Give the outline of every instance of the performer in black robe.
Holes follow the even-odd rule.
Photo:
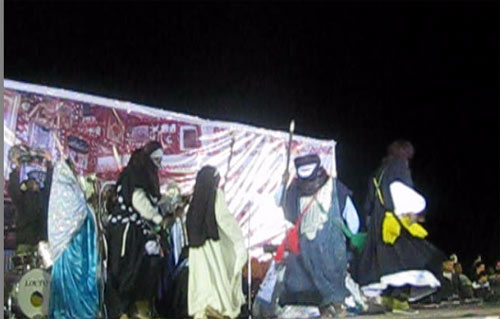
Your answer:
[[[158,172],[163,154],[161,146],[158,142],[150,142],[141,149],[135,151],[132,155],[127,166],[120,175],[116,185],[117,199],[108,217],[107,241],[108,245],[108,256],[106,292],[106,302],[108,318],[125,318],[133,312],[139,310],[138,317],[148,317],[148,312],[140,309],[148,308],[158,289],[159,275],[161,268],[161,248],[159,242],[159,237],[153,229],[162,223],[163,218],[157,205],[160,199],[160,194]],[[138,309],[133,309],[135,304]]]
[[[387,212],[394,212],[394,204],[390,189],[391,182],[399,181],[412,189],[413,183],[409,166],[409,162],[414,153],[413,145],[406,141],[396,141],[389,146],[387,156],[370,181],[368,194],[365,208],[370,220],[367,227],[368,233],[365,247],[357,263],[355,278],[367,295],[378,294],[382,291],[392,299],[401,296],[401,287],[408,287],[431,288],[426,290],[420,289],[412,289],[421,293],[409,297],[409,301],[414,301],[434,291],[439,285],[438,277],[441,269],[441,265],[445,257],[439,250],[423,238],[415,237],[404,227],[400,227],[400,234],[393,244],[383,242],[383,223]],[[408,308],[407,302],[403,301],[403,308]],[[401,225],[401,219],[397,216],[397,222]],[[377,196],[378,189],[381,196]]]

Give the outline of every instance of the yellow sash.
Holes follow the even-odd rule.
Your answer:
[[[413,236],[419,238],[425,238],[428,234],[425,228],[420,224],[416,222],[412,222],[409,216],[404,216],[398,223],[398,219],[393,212],[386,211],[382,225],[382,238],[385,243],[390,244],[394,244],[397,239],[400,235],[401,231],[401,225]],[[384,174],[383,170],[378,180],[374,176],[373,181],[375,187],[376,195],[383,207],[385,205],[380,187],[382,178]]]
[[[382,237],[384,242],[388,244],[394,244],[397,239],[400,235],[401,231],[401,225],[413,236],[419,238],[425,238],[428,234],[425,228],[420,224],[416,222],[411,222],[410,216],[405,216],[398,221],[396,216],[391,212],[386,212],[382,225]]]

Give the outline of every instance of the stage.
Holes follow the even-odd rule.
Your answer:
[[[423,307],[415,307],[414,313],[397,314],[388,312],[388,313],[376,315],[366,315],[350,316],[345,318],[376,319],[455,319],[459,318],[478,319],[500,319],[500,303],[495,303],[497,304],[456,305],[452,304],[437,306],[436,305]],[[281,318],[274,318],[277,319],[309,319],[307,318]],[[259,317],[253,317],[252,315],[251,319],[262,319]],[[171,318],[167,318],[159,317],[156,319],[173,319]]]
[[[416,309],[416,313],[408,314],[404,314],[386,313],[382,315],[367,315],[352,317],[349,318],[378,319],[401,319],[405,318],[426,319],[453,319],[457,318],[482,319],[500,319],[500,304],[488,305],[454,305],[444,306],[437,308],[422,308]]]

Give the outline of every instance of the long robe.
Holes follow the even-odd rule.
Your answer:
[[[301,251],[300,255],[289,254],[285,259],[286,268],[284,282],[284,291],[280,299],[280,304],[306,304],[320,306],[327,306],[334,302],[343,303],[346,297],[350,295],[345,284],[345,280],[347,273],[347,250],[345,236],[335,222],[341,222],[341,209],[340,202],[345,203],[346,189],[341,183],[329,178],[316,195],[317,199],[323,206],[327,214],[322,211],[317,203],[313,202],[309,210],[305,213],[301,223],[299,236]],[[312,196],[297,197],[298,202],[296,211],[285,210],[285,215],[289,221],[295,222],[302,211],[312,200]],[[341,189],[343,193],[343,200],[339,202],[339,193],[334,189]]]
[[[53,182],[49,204],[48,237],[53,263],[50,289],[49,318],[61,319],[65,318],[93,319],[97,317],[99,301],[98,284],[98,257],[96,227],[93,211],[88,204],[75,176],[66,162],[62,161],[57,164],[54,170]]]
[[[157,242],[157,236],[151,232],[144,219],[132,204],[126,199],[118,183],[118,201],[111,212],[107,229],[108,257],[108,263],[106,289],[106,304],[109,318],[117,318],[123,313],[129,313],[132,309],[134,302],[141,300],[150,300],[155,297],[160,278],[161,257],[159,253],[148,253],[145,247],[150,242]]]
[[[365,208],[371,219],[368,227],[366,244],[357,264],[355,278],[361,286],[365,286],[363,290],[368,294],[376,294],[390,286],[395,287],[402,287],[406,285],[417,287],[427,287],[434,288],[439,287],[438,275],[441,269],[441,263],[444,259],[444,255],[427,240],[412,236],[405,228],[401,226],[401,234],[394,244],[384,243],[382,239],[382,225],[386,210],[394,211],[394,207],[389,187],[392,182],[399,181],[413,188],[413,183],[410,171],[405,162],[396,157],[385,162],[379,169],[375,177],[377,180],[382,176],[380,187],[385,206],[381,204],[376,195],[376,191],[372,181],[370,181],[369,191]]]
[[[229,211],[226,204],[223,192],[218,189],[215,204],[215,213],[220,240],[207,239],[201,247],[189,247],[188,309],[188,314],[197,318],[203,318],[206,307],[210,306],[221,314],[236,319],[245,300],[242,290],[242,270],[247,258],[242,231],[235,218]]]

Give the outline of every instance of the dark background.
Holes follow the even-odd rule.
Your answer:
[[[176,3],[23,3],[6,1],[5,6],[5,78],[56,87],[158,107],[211,119],[233,121],[274,129],[287,130],[290,119],[295,118],[297,134],[338,141],[337,158],[340,178],[354,190],[356,204],[361,208],[370,175],[383,157],[387,145],[396,138],[406,138],[414,143],[417,152],[412,167],[416,187],[428,198],[427,226],[432,241],[447,253],[456,252],[467,266],[479,253],[490,262],[500,258],[499,159],[499,7],[497,2],[408,2],[403,4],[364,2],[244,4]]]

